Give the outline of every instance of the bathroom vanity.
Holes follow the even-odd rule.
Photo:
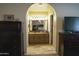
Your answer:
[[[49,33],[47,32],[29,32],[29,44],[48,44],[49,42]]]

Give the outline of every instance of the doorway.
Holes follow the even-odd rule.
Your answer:
[[[56,54],[56,50],[55,45],[56,45],[56,41],[55,36],[56,38],[55,34],[56,36],[56,30],[54,29],[56,29],[55,25],[56,27],[55,23],[56,19],[56,14],[54,9],[51,5],[44,3],[38,3],[31,5],[28,10],[27,13],[27,53],[25,54],[30,55],[55,55]]]

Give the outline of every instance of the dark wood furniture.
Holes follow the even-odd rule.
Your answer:
[[[21,39],[21,22],[19,21],[0,21],[0,56],[20,56],[21,55],[23,51],[21,53],[21,47],[22,49],[21,44],[22,40]]]
[[[29,32],[29,44],[48,44],[49,42],[49,33],[47,32]]]
[[[72,33],[64,32],[60,32],[59,35],[59,55],[70,56],[79,56],[79,33]]]

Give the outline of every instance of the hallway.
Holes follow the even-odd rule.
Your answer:
[[[38,45],[32,45],[28,46],[27,51],[27,55],[30,56],[37,56],[35,55],[40,56],[47,56],[45,55],[50,56],[56,56],[57,55],[55,50],[53,46],[51,45],[45,44],[42,44]]]
[[[53,45],[56,45],[56,13],[54,9],[51,5],[47,4],[45,4],[41,3],[43,4],[37,3],[32,5],[28,8],[27,13],[27,18],[26,23],[27,21],[27,46],[28,44],[27,49],[27,54],[24,55],[33,56],[37,56],[35,55],[40,56],[56,56],[57,54],[55,53],[57,53],[56,49]],[[52,44],[52,45],[48,45],[51,44]]]

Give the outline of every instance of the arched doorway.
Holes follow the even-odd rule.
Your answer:
[[[27,28],[26,26],[27,32],[27,43],[26,41],[27,45],[27,50],[26,54],[29,55],[50,55],[51,53],[51,55],[56,52],[56,43],[57,45],[56,40],[56,13],[53,7],[50,5],[46,3],[37,3],[32,5],[31,5],[28,10],[27,13],[27,18],[26,23],[27,21]],[[40,54],[39,52],[40,50]]]

